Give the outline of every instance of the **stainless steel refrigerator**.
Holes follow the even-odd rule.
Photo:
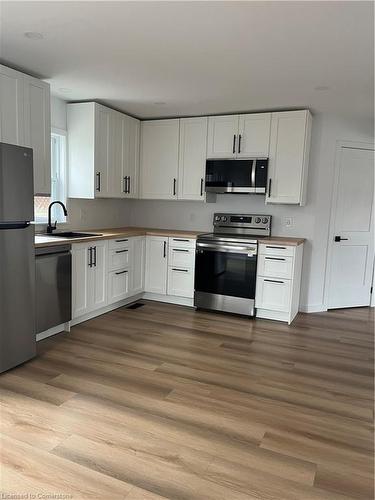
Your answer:
[[[0,143],[0,373],[20,364],[36,356],[35,312],[35,273],[34,228],[30,223],[34,218],[33,187],[33,149],[8,144]]]

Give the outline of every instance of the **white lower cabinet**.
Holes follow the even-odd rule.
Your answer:
[[[129,293],[129,272],[128,268],[123,270],[115,271],[111,271],[108,276],[108,303],[111,304],[118,301],[122,300],[128,297]]]
[[[145,237],[141,236],[132,238],[132,269],[131,290],[131,294],[134,295],[143,292],[145,287],[145,250],[146,246]]]
[[[97,241],[86,243],[80,243],[72,245],[72,317],[73,319],[105,306],[107,303],[107,249],[108,245],[107,241]]]
[[[260,244],[258,258],[256,290],[256,299],[255,303],[257,317],[284,321],[290,324],[298,312],[299,306],[300,287],[302,263],[303,243],[297,246],[287,245]]]
[[[145,277],[145,291],[147,292],[159,294],[166,294],[167,290],[167,267],[168,245],[168,238],[156,236],[146,236],[146,254]]]
[[[185,297],[189,298],[193,298],[194,290],[194,270],[190,268],[174,267],[168,266],[168,279],[167,294],[173,296]]]

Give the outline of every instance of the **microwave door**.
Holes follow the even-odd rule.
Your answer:
[[[266,190],[267,182],[267,168],[268,160],[254,160],[253,165],[252,176],[254,180],[253,186],[255,187],[254,192],[258,194],[265,194]]]

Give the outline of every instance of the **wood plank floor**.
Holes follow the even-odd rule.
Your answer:
[[[61,334],[39,343],[37,359],[0,376],[1,405],[1,491],[6,494],[31,495],[60,495],[77,500],[87,498],[140,500],[173,499],[231,500],[252,499],[373,499],[373,310],[362,308],[315,314],[300,314],[291,326],[268,321],[195,311],[179,306],[147,302],[138,309],[122,308],[72,328],[71,334]]]

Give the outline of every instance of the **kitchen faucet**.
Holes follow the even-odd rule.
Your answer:
[[[64,204],[60,201],[54,201],[50,203],[48,209],[48,218],[47,233],[51,234],[57,227],[57,221],[55,221],[54,225],[52,225],[51,220],[51,209],[54,204],[59,204],[62,208],[65,216],[67,216],[68,213],[66,208]]]

